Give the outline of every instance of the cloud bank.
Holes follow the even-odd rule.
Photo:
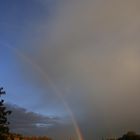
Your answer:
[[[16,106],[17,105],[6,104],[6,106],[10,111],[11,109],[12,113],[8,118],[8,119],[10,123],[10,131],[12,132],[21,134],[25,136],[32,136],[30,135],[37,136],[49,136],[52,138],[57,139],[58,137],[61,138],[67,138],[68,135],[63,135],[63,131],[66,130],[66,134],[70,134],[74,137],[76,138],[76,133],[75,135],[74,129],[72,125],[70,120],[63,118],[61,118],[57,116],[47,116],[32,112],[28,111],[27,109]]]

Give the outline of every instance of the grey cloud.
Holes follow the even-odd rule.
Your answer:
[[[54,117],[48,116],[48,117],[37,113],[31,112],[23,108],[19,107],[15,105],[8,104],[6,105],[8,109],[12,111],[12,113],[9,117],[11,131],[18,132],[25,134],[31,134],[28,132],[33,132],[31,133],[36,134],[35,131],[37,132],[38,130],[38,134],[42,134],[44,133],[45,135],[44,130],[46,130],[46,132],[49,128],[54,126],[57,125],[61,124],[62,121],[61,118],[57,117],[58,116]]]
[[[48,136],[54,139],[54,140],[59,138],[63,140],[71,136],[74,138],[77,138],[77,136],[74,128],[72,123],[69,119],[65,118],[61,118],[56,116],[46,116],[33,112],[31,112],[24,108],[19,107],[15,105],[10,104],[6,104],[7,108],[7,109],[12,111],[12,113],[8,118],[8,119],[10,123],[10,131],[16,133],[22,134],[23,135],[27,135],[32,136],[30,135],[37,136],[39,135]],[[65,131],[65,135],[64,133]]]

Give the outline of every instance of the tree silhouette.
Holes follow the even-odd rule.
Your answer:
[[[10,115],[12,113],[10,112],[12,111],[8,110],[7,109],[4,105],[4,101],[5,100],[1,99],[0,104],[0,140],[5,140],[7,135],[9,134],[9,126],[8,128],[9,123],[7,119],[7,115]],[[0,99],[1,97],[1,96],[6,94],[4,90],[3,92],[3,88],[0,88]]]
[[[132,131],[128,132],[128,133],[124,135],[120,138],[117,140],[140,140],[140,135],[139,135]]]

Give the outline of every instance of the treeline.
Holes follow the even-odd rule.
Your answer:
[[[109,138],[105,140],[140,140],[140,135],[135,133],[136,132],[129,131],[131,132],[128,132],[121,137],[117,138]]]
[[[46,136],[41,136],[39,137],[35,136],[31,136],[33,137],[24,137],[20,140],[52,140],[52,139]]]
[[[19,134],[11,133],[7,134],[4,134],[0,136],[0,140],[52,140],[52,139],[46,136],[23,136]]]

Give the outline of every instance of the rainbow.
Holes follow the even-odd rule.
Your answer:
[[[50,86],[56,94],[61,100],[64,106],[67,110],[71,118],[76,134],[78,138],[78,140],[84,140],[82,133],[79,126],[78,127],[78,123],[77,123],[74,115],[67,103],[64,99],[62,95],[62,92],[59,90],[58,89],[50,78],[47,74],[47,72],[42,69],[39,64],[34,61],[28,56],[21,51],[21,50],[14,47],[11,47],[9,44],[3,43],[0,40],[0,44],[4,46],[13,51],[16,55],[22,59],[27,63],[31,65],[32,65],[32,68],[33,66],[35,70],[40,73],[49,84]]]

